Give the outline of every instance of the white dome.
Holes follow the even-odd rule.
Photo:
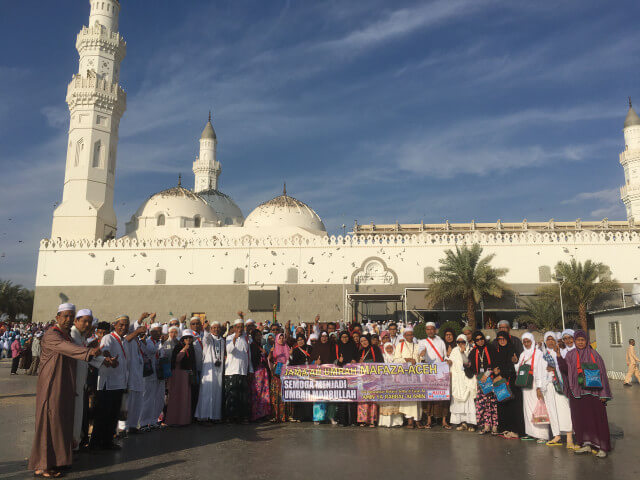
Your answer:
[[[315,211],[304,203],[292,197],[285,194],[279,196],[260,205],[249,214],[245,220],[244,227],[265,228],[297,227],[312,231],[317,231],[326,232],[326,229],[322,221]]]
[[[242,212],[235,202],[227,195],[215,189],[210,189],[198,192],[198,195],[203,198],[206,202],[214,211],[218,217],[224,225],[242,226],[244,219]]]
[[[136,237],[153,238],[160,238],[176,234],[176,229],[185,228],[195,228],[207,226],[218,226],[222,224],[221,220],[203,198],[187,189],[177,186],[160,192],[153,195],[142,204],[126,225],[126,234],[135,233]]]

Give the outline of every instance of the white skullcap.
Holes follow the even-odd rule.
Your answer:
[[[93,316],[92,313],[93,312],[89,309],[82,309],[77,311],[75,318],[79,318],[83,316]]]
[[[413,332],[413,327],[409,325],[410,326],[405,327],[402,332],[403,334],[407,332]]]
[[[180,319],[173,317],[169,319],[169,322],[175,321],[179,322],[179,320]]]
[[[221,325],[219,321],[214,321],[212,322],[211,322],[210,326],[216,325],[220,326]]]
[[[436,328],[436,326],[435,322],[428,322],[425,324],[425,328],[428,327],[432,327]]]
[[[174,325],[174,326],[169,327],[167,333],[172,332],[170,331],[175,331],[179,332],[179,328],[178,327]]]
[[[562,337],[569,336],[573,338],[575,335],[575,333],[573,329],[566,329],[562,331]]]
[[[239,318],[237,319],[233,322],[234,327],[236,325],[244,325],[244,321],[242,319]]]
[[[543,338],[545,342],[548,337],[552,337],[555,341],[556,338],[555,333],[551,331],[547,331],[546,333],[545,331]]]
[[[196,316],[194,316],[190,318],[190,321],[199,320],[200,320],[200,317]]]
[[[497,324],[498,327],[502,326],[500,325],[505,325],[510,327],[510,325],[509,321],[505,320],[500,320]]]
[[[463,342],[467,343],[467,340],[465,335],[464,334],[460,334],[456,339],[456,341],[465,341]]]
[[[196,335],[194,331],[190,329],[186,329],[182,331],[182,333],[181,338],[190,336],[191,337],[195,337]]]
[[[162,328],[162,325],[160,323],[156,322],[156,323],[151,324],[150,329]]]
[[[168,331],[169,327],[168,324],[163,324],[162,327],[162,333],[166,335],[167,333],[168,335]]]
[[[318,335],[314,334],[312,334],[309,336],[309,340],[318,340]]]
[[[255,323],[253,319],[249,318],[250,319],[247,319],[245,323],[246,325],[253,324]]]
[[[70,303],[63,303],[58,306],[57,314],[58,313],[60,313],[64,311],[74,311],[75,313],[76,308],[74,304]]]
[[[321,336],[328,336],[328,333],[326,331],[322,331],[321,334]]]

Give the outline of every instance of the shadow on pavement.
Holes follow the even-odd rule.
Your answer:
[[[283,426],[266,423],[244,425],[224,424],[208,427],[195,424],[184,427],[172,427],[147,433],[130,436],[120,441],[122,450],[80,454],[74,462],[72,472],[77,473],[102,468],[107,468],[119,463],[133,462],[208,445],[235,440],[246,442],[270,442],[273,437],[264,435]],[[101,477],[90,477],[85,474],[81,478],[103,478]]]

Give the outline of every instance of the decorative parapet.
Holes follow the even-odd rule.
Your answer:
[[[109,82],[94,76],[83,76],[80,74],[75,74],[69,84],[66,100],[70,110],[78,105],[96,105],[109,110],[117,111],[123,113],[126,107],[126,93],[118,84]]]
[[[98,24],[90,27],[84,26],[77,36],[76,45],[77,50],[81,55],[85,49],[89,49],[98,48],[110,54],[114,55],[115,60],[118,62],[122,61],[126,55],[126,41],[118,32],[114,32]]]
[[[623,231],[560,233],[541,233],[528,231],[520,233],[502,233],[432,234],[407,235],[331,236],[305,237],[298,235],[286,238],[264,238],[247,236],[230,238],[218,235],[212,237],[184,239],[175,237],[166,239],[138,239],[126,237],[104,241],[83,239],[43,239],[40,244],[40,250],[69,250],[120,249],[124,250],[137,249],[238,248],[297,247],[301,248],[328,247],[350,248],[354,247],[407,246],[452,246],[477,243],[484,246],[522,245],[621,244],[640,244],[640,231]]]

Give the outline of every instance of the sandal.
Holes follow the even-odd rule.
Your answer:
[[[60,478],[64,476],[63,472],[57,471],[41,471],[40,473],[34,472],[34,477],[39,478]]]
[[[448,425],[443,425],[443,428],[447,430],[451,430],[452,428],[452,426],[447,424]]]
[[[561,446],[563,445],[561,441],[554,441],[553,440],[546,442],[546,445],[549,446]]]

